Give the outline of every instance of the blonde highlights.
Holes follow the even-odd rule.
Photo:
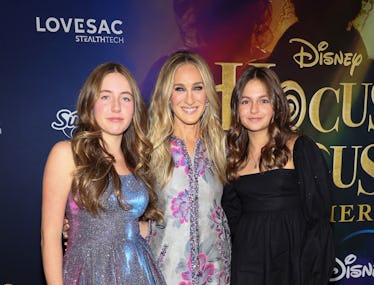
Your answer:
[[[173,132],[174,117],[169,103],[172,94],[175,72],[182,64],[192,64],[197,68],[201,75],[208,102],[203,115],[200,120],[200,137],[207,149],[207,154],[208,158],[213,164],[213,171],[223,183],[226,181],[225,169],[226,169],[225,144],[224,133],[221,124],[220,112],[221,106],[215,88],[215,84],[210,70],[206,62],[196,53],[189,51],[177,51],[168,58],[162,67],[157,80],[151,101],[149,111],[149,129],[148,136],[153,146],[153,150],[151,156],[151,168],[157,171],[157,179],[158,187],[162,188],[169,180],[174,166],[172,158],[169,151],[169,139]]]

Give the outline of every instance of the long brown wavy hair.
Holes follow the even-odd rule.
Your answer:
[[[84,208],[93,215],[98,215],[100,211],[105,211],[100,199],[111,181],[115,196],[119,204],[124,210],[130,209],[123,201],[123,195],[121,189],[121,182],[119,176],[114,167],[115,157],[107,151],[103,140],[101,129],[97,123],[94,116],[94,106],[99,96],[101,85],[105,76],[111,73],[120,73],[128,80],[134,100],[134,114],[130,125],[123,135],[121,146],[128,168],[135,176],[143,181],[147,188],[149,193],[149,204],[143,216],[148,219],[158,220],[162,217],[162,213],[156,208],[157,197],[154,191],[152,183],[153,179],[149,174],[149,158],[152,145],[146,136],[147,114],[145,105],[136,82],[133,76],[127,68],[120,64],[111,62],[107,62],[100,65],[95,68],[88,77],[82,88],[77,101],[77,109],[78,121],[71,142],[72,150],[75,163],[76,169],[73,175],[72,188],[72,194],[74,199],[79,207]]]
[[[278,77],[270,68],[249,66],[241,75],[237,81],[231,97],[231,124],[227,134],[228,157],[227,174],[228,180],[235,180],[238,176],[238,171],[244,166],[248,159],[248,149],[250,141],[247,130],[241,124],[238,111],[239,103],[246,85],[250,81],[256,79],[261,81],[266,87],[274,113],[273,118],[268,127],[269,141],[262,147],[260,159],[260,171],[269,170],[275,168],[283,168],[290,156],[290,152],[287,143],[292,134],[297,134],[297,130],[290,120],[290,113],[287,98],[284,93]]]

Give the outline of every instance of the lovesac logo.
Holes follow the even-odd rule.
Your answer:
[[[77,112],[75,111],[71,111],[67,109],[60,109],[56,114],[56,121],[52,122],[51,127],[56,130],[61,131],[69,138],[71,138],[76,125],[77,117]]]
[[[118,19],[113,20],[101,19],[99,20],[91,18],[86,19],[82,18],[74,18],[52,17],[45,18],[37,16],[35,19],[35,24],[36,32],[41,33],[56,33],[60,32],[68,34],[74,34],[75,42],[80,43],[99,43],[120,44],[124,44],[123,29],[123,21]]]

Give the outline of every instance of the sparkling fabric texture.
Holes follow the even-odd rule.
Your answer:
[[[67,248],[64,258],[64,285],[112,285],[135,284],[139,285],[158,284],[165,284],[162,275],[155,262],[149,246],[141,236],[139,230],[138,219],[144,212],[148,203],[148,193],[143,183],[133,175],[120,176],[125,202],[130,208],[127,212],[120,207],[113,193],[113,189],[110,185],[101,199],[107,211],[101,212],[99,216],[94,217],[84,210],[78,208],[71,196],[69,196],[66,212],[71,226]]]
[[[164,211],[164,224],[151,223],[149,237],[150,244],[167,283],[175,285],[230,284],[230,243],[229,230],[226,217],[220,204],[223,188],[222,184],[213,173],[211,164],[206,155],[206,148],[199,139],[196,143],[193,156],[189,157],[184,141],[172,135],[170,142],[170,151],[174,161],[174,167],[171,179],[164,189],[158,192],[160,209]]]

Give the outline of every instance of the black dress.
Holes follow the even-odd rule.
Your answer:
[[[277,169],[261,173],[242,176],[232,184],[232,192],[237,195],[241,202],[241,215],[233,235],[232,274],[232,284],[274,284],[281,285],[300,284],[299,267],[299,261],[301,246],[306,224],[300,209],[300,198],[295,170],[285,169]],[[231,215],[229,208],[226,215]]]
[[[296,169],[276,169],[260,173],[241,176],[225,186],[222,203],[228,219],[232,236],[232,254],[231,285],[303,285],[307,284],[320,285],[327,284],[334,262],[334,256],[332,232],[328,219],[329,206],[328,171],[318,148],[308,137],[303,136],[297,139],[294,149],[294,160]],[[304,172],[300,174],[301,165]]]

